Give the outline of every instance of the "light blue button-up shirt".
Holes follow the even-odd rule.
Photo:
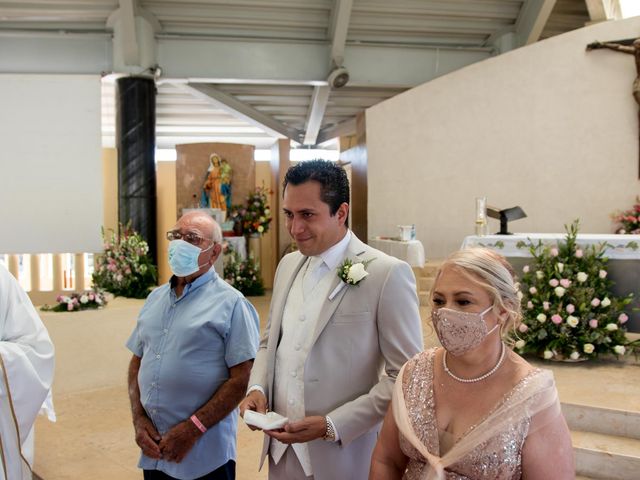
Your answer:
[[[256,310],[239,292],[225,282],[212,269],[186,286],[181,297],[177,298],[170,284],[163,285],[151,293],[140,312],[135,328],[126,345],[141,361],[138,377],[141,403],[160,434],[164,434],[175,425],[187,419],[211,398],[216,391],[229,377],[229,368],[255,358],[259,341],[259,320]],[[238,408],[210,429],[197,442],[181,463],[153,459],[142,454],[138,466],[143,469],[160,470],[173,477],[186,480],[201,477],[236,458],[236,436]]]

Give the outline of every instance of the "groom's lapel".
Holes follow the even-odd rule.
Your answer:
[[[327,325],[348,289],[355,287],[346,284],[338,277],[337,270],[331,273],[334,275],[329,292],[329,296],[325,298],[320,310],[318,317],[311,344],[314,345],[317,339]],[[352,232],[352,238],[348,245],[345,257],[341,260],[340,265],[348,258],[355,260],[365,252],[365,246]],[[342,284],[342,287],[338,293],[333,296],[333,292]]]

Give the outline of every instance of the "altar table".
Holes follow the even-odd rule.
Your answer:
[[[640,306],[640,235],[592,234],[578,234],[576,240],[577,244],[582,247],[593,245],[607,244],[604,254],[609,260],[607,268],[610,278],[614,283],[612,290],[615,295],[624,296],[633,293],[634,299],[632,303],[627,306],[626,311],[630,318],[626,328],[631,332],[640,332],[640,311],[632,311]],[[567,234],[555,233],[518,233],[511,235],[466,236],[462,244],[462,248],[479,246],[489,248],[498,252],[505,256],[513,266],[517,273],[521,272],[523,267],[531,256],[528,245],[532,243],[537,244],[539,240],[546,245],[554,245],[565,240]]]
[[[420,241],[416,240],[402,241],[390,239],[377,238],[371,238],[368,243],[370,246],[390,255],[403,260],[413,267],[423,267],[425,262],[425,253],[423,245]]]

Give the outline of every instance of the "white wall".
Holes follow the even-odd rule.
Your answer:
[[[464,236],[474,234],[475,196],[487,196],[488,204],[503,208],[520,205],[529,217],[510,224],[510,232],[562,232],[564,224],[580,217],[583,232],[613,232],[610,214],[616,209],[629,208],[640,191],[637,106],[632,96],[632,84],[636,76],[633,56],[606,50],[586,52],[585,45],[595,40],[612,40],[638,37],[640,30],[640,17],[623,21],[603,23],[568,33],[472,65],[422,85],[367,110],[369,235],[397,235],[397,224],[416,224],[418,237],[424,244],[428,258],[442,258],[460,246]],[[489,230],[498,231],[498,221],[490,220]]]
[[[103,196],[101,150],[101,94],[100,77],[96,75],[0,75],[0,223],[2,230],[0,237],[0,253],[40,253],[95,252],[103,249],[99,231],[103,221]]]

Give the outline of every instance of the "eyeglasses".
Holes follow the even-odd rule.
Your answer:
[[[166,235],[167,240],[171,241],[175,240],[179,240],[181,239],[195,246],[200,246],[203,241],[207,239],[199,235],[192,232],[188,232],[183,234],[178,231],[168,231]]]

